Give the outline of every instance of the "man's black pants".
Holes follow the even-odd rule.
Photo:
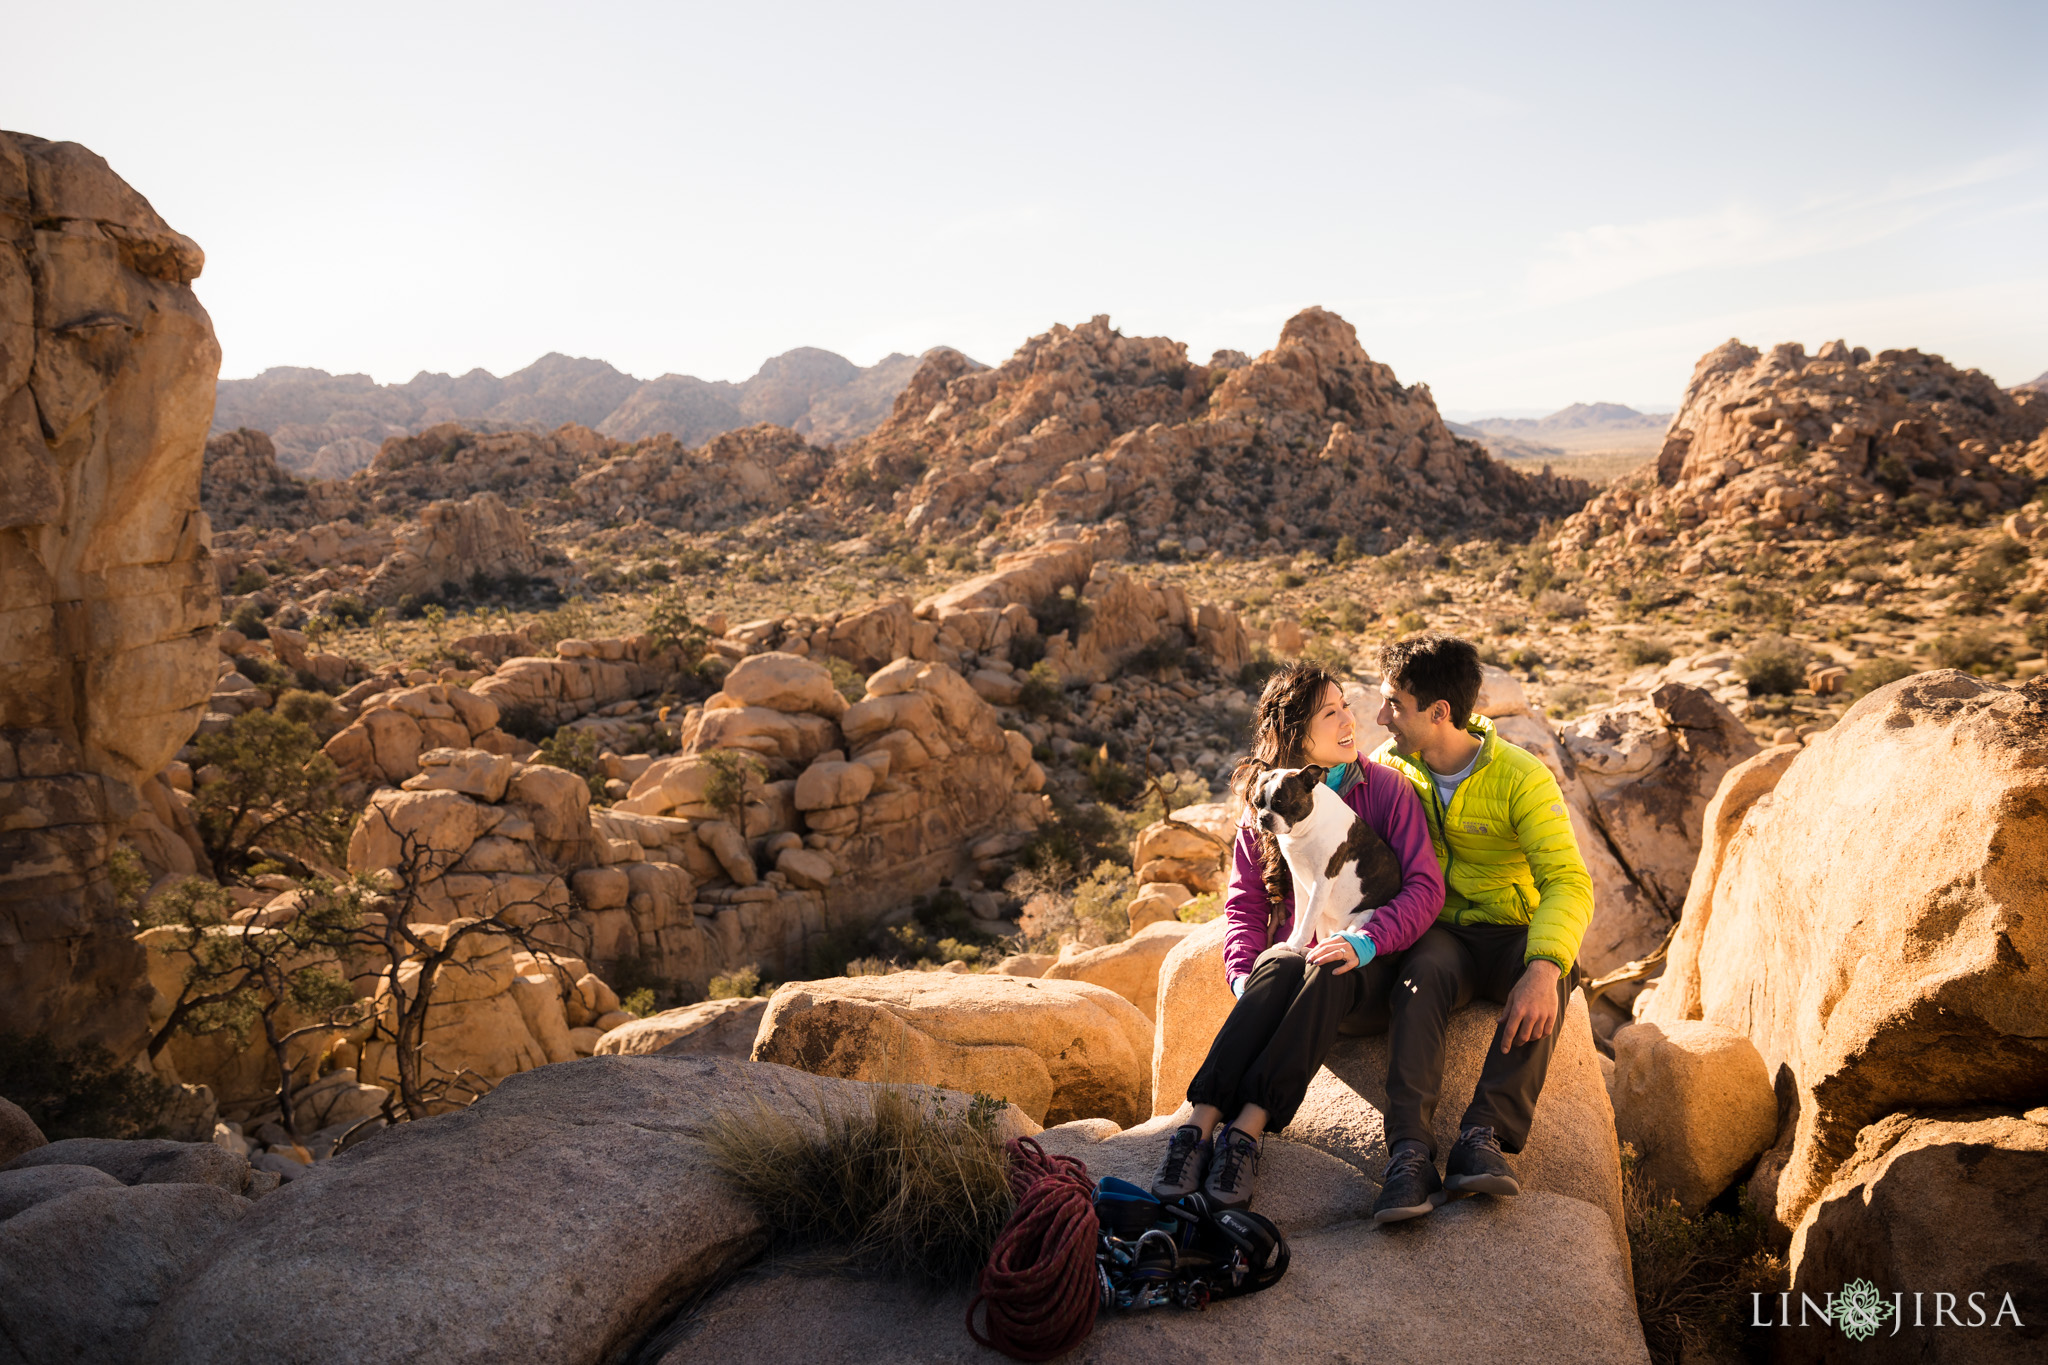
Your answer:
[[[1258,957],[1243,993],[1225,1021],[1187,1092],[1190,1103],[1214,1105],[1231,1121],[1246,1104],[1256,1104],[1269,1115],[1265,1130],[1276,1133],[1292,1120],[1308,1086],[1339,1035],[1339,1026],[1355,1013],[1347,1032],[1374,1033],[1387,1027],[1387,1009],[1400,955],[1381,958],[1339,975],[1329,966],[1309,964],[1302,954],[1282,944],[1267,949]]]
[[[1391,1010],[1386,1138],[1390,1150],[1399,1140],[1418,1139],[1435,1155],[1434,1119],[1442,1083],[1447,1022],[1451,1014],[1477,997],[1504,1004],[1525,970],[1527,926],[1480,924],[1457,926],[1437,922],[1400,959]],[[1490,1045],[1475,1092],[1459,1127],[1490,1126],[1506,1153],[1523,1149],[1569,998],[1571,973],[1563,972],[1558,981],[1558,1018],[1546,1035],[1502,1053],[1499,1028]]]

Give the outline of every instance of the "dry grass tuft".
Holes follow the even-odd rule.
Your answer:
[[[945,1288],[972,1282],[1014,1205],[1008,1183],[1009,1161],[996,1125],[1004,1105],[988,1096],[976,1095],[963,1111],[942,1092],[924,1087],[874,1086],[864,1103],[829,1101],[821,1090],[809,1113],[789,1115],[760,1102],[719,1113],[706,1140],[721,1176],[764,1215],[779,1248],[809,1252],[836,1263],[879,1269]]]

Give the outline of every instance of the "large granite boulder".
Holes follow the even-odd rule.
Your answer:
[[[1216,1304],[1198,1316],[1173,1310],[1098,1317],[1094,1332],[1072,1358],[1165,1365],[1269,1359],[1512,1360],[1530,1362],[1643,1362],[1648,1358],[1634,1306],[1626,1250],[1605,1210],[1566,1194],[1536,1189],[1512,1201],[1469,1199],[1387,1230],[1362,1219],[1375,1194],[1372,1184],[1355,1166],[1285,1137],[1268,1137],[1253,1207],[1277,1221],[1289,1239],[1292,1265],[1278,1285],[1255,1296]],[[969,1338],[963,1326],[967,1294],[947,1293],[907,1314],[900,1298],[859,1280],[778,1269],[733,1283],[663,1338],[662,1365],[729,1359],[859,1365],[872,1360],[977,1364],[993,1358]],[[1084,1159],[1091,1175],[1149,1182],[1170,1117],[1103,1138],[1104,1125],[1080,1122],[1038,1135],[1046,1150]],[[1447,1311],[1448,1286],[1484,1284],[1485,1298],[1469,1312]]]
[[[85,1167],[51,1166],[45,1183],[69,1182],[71,1188],[38,1201],[0,1222],[0,1357],[10,1362],[120,1362],[155,1358],[137,1349],[141,1333],[162,1298],[194,1268],[252,1205],[244,1198],[207,1184],[123,1184],[79,1178]]]
[[[197,725],[219,665],[211,634],[220,607],[198,487],[221,352],[192,287],[204,255],[86,147],[0,132],[0,531],[0,732],[0,1028],[52,1032],[62,1043],[94,1038],[125,1059],[146,1040],[148,995],[141,954],[116,906],[106,866],[114,841],[132,826],[175,839],[140,795],[139,784],[158,774]]]
[[[1789,763],[1773,791],[1754,799],[1722,853],[1711,891],[1692,896],[1704,929],[1678,944],[1644,1018],[1660,1023],[1699,1019],[1749,1036],[1796,1114],[1759,1166],[1759,1191],[1787,1229],[1795,1228],[1855,1151],[1861,1132],[1894,1112],[2011,1102],[2048,1091],[2048,677],[2014,689],[1952,670],[1907,678],[1868,695]]]
[[[1769,1073],[1748,1037],[1700,1021],[1634,1024],[1614,1034],[1614,1071],[1611,1089],[1617,1134],[1638,1149],[1641,1174],[1694,1215],[1722,1192],[1739,1173],[1771,1145],[1778,1128],[1778,1108]]]
[[[1042,973],[1042,979],[1086,981],[1110,989],[1136,1005],[1148,1018],[1155,1018],[1160,967],[1172,949],[1198,927],[1171,919],[1146,925],[1122,941],[1093,948],[1077,948],[1066,951]]]
[[[135,1358],[161,1365],[240,1360],[342,1365],[365,1361],[463,1365],[520,1361],[589,1365],[618,1358],[665,1314],[755,1255],[768,1240],[759,1216],[719,1181],[702,1140],[715,1113],[756,1104],[797,1120],[866,1095],[866,1087],[766,1066],[700,1057],[598,1057],[515,1075],[467,1109],[390,1129],[326,1162],[259,1202],[156,1312]]]
[[[1143,1119],[1150,1088],[1151,1021],[1132,1003],[1110,990],[1080,981],[1044,981],[997,974],[908,972],[791,983],[776,991],[760,1024],[753,1059],[849,1079],[929,1084],[1004,1098],[1038,1121],[1104,1117],[1122,1126]]]
[[[1886,1298],[1903,1290],[1905,1321],[1881,1323],[1879,1336],[1858,1349],[1858,1359],[1985,1363],[2040,1361],[2046,1327],[2040,1288],[2048,1282],[2048,1246],[2039,1234],[2048,1224],[2048,1107],[2021,1115],[1984,1113],[1894,1114],[1864,1130],[1830,1185],[1810,1207],[1793,1238],[1794,1304],[1804,1292],[1819,1302],[1857,1278],[1875,1283]],[[1781,1331],[1782,1358],[1801,1361],[1835,1359],[1839,1341],[1829,1332]],[[1936,1319],[1937,1294],[1949,1295],[1950,1323]]]
[[[769,1003],[766,997],[711,999],[642,1017],[609,1029],[598,1041],[594,1055],[709,1055],[743,1061],[750,1058],[760,1021]]]

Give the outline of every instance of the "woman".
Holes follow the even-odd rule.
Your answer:
[[[1225,973],[1237,1000],[1189,1087],[1190,1121],[1171,1133],[1152,1193],[1167,1201],[1203,1188],[1215,1207],[1234,1207],[1250,1203],[1263,1133],[1286,1127],[1348,1015],[1369,1032],[1385,1027],[1397,956],[1431,926],[1444,904],[1445,888],[1420,801],[1407,779],[1357,753],[1355,725],[1335,677],[1315,665],[1295,663],[1269,678],[1258,705],[1252,754],[1234,773],[1231,793],[1240,818],[1226,903]],[[1391,848],[1402,863],[1403,887],[1363,928],[1314,943],[1305,954],[1285,946],[1293,911],[1293,882],[1273,835],[1245,818],[1249,795],[1262,774],[1274,768],[1296,768],[1311,764],[1329,768],[1328,784]]]

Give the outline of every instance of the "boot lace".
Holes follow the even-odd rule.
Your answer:
[[[1238,1187],[1242,1171],[1246,1163],[1256,1152],[1256,1143],[1233,1133],[1221,1144],[1215,1158],[1217,1165],[1215,1182],[1220,1188],[1234,1192]]]
[[[1193,1128],[1184,1127],[1177,1130],[1170,1138],[1166,1154],[1163,1160],[1159,1179],[1162,1184],[1176,1184],[1182,1179],[1188,1162],[1199,1148],[1201,1140]]]

